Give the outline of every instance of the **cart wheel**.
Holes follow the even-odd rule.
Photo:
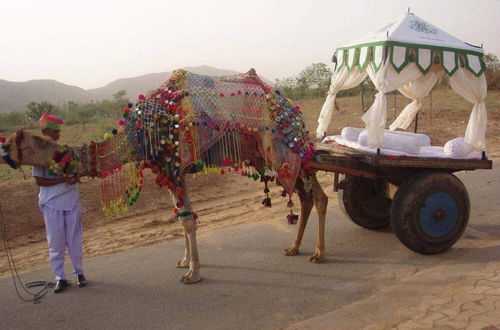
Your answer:
[[[390,224],[390,216],[391,200],[384,196],[383,192],[387,184],[383,181],[370,179],[354,176],[345,176],[345,184],[344,188],[338,191],[338,196],[340,207],[349,218],[356,224],[364,228],[371,229],[378,229],[386,227]]]
[[[444,251],[451,247],[462,235],[467,225],[470,212],[470,205],[468,193],[462,182],[455,175],[444,172],[433,171],[418,174],[401,185],[393,198],[391,210],[391,221],[392,227],[400,241],[411,250],[424,254],[436,254]]]

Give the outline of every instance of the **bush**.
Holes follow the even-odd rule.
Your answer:
[[[489,90],[500,90],[500,71],[493,71],[487,70],[486,73],[487,86]]]

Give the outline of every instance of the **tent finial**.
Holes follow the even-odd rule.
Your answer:
[[[411,14],[411,7],[408,7],[408,11],[407,12]]]

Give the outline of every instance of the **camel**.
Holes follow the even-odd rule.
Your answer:
[[[141,95],[136,105],[130,104],[124,111],[121,130],[108,140],[127,141],[127,147],[133,150],[133,158],[127,151],[115,156],[117,162],[134,161],[142,168],[147,167],[157,174],[156,183],[168,189],[185,232],[185,254],[177,263],[177,268],[189,268],[180,281],[186,284],[202,281],[196,236],[197,218],[190,201],[184,177],[190,171],[238,171],[255,179],[260,178],[266,185],[264,192],[268,194],[267,182],[276,180],[290,196],[295,190],[299,197],[301,209],[297,234],[290,247],[283,251],[286,256],[297,256],[309,216],[314,205],[318,213],[319,228],[315,252],[309,259],[313,264],[326,261],[324,236],[325,222],[328,199],[317,179],[315,171],[308,166],[307,161],[313,154],[299,109],[291,106],[287,100],[274,93],[260,79],[253,69],[245,74],[226,77],[211,77],[196,75],[178,69],[168,81],[147,97]],[[0,147],[0,155],[5,155],[0,161],[14,166],[23,165],[50,166],[56,150],[62,150],[60,146],[20,129]],[[64,175],[95,175],[95,167],[90,166],[92,152],[88,146],[65,148],[77,156],[73,170]],[[297,222],[292,212],[288,217],[290,223]],[[270,206],[271,201],[267,198],[262,202],[266,206]],[[222,162],[223,166],[215,168],[210,165]],[[224,112],[228,105],[232,112]],[[287,116],[295,119],[288,121]]]

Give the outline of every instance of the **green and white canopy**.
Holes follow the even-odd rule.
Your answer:
[[[330,121],[336,94],[341,90],[356,87],[368,74],[379,92],[370,110],[363,116],[369,135],[369,146],[379,147],[386,124],[386,102],[385,93],[398,89],[404,95],[413,100],[389,128],[407,128],[420,108],[422,98],[426,96],[441,76],[446,73],[450,78],[450,84],[455,91],[471,102],[475,104],[465,137],[467,142],[484,149],[484,137],[486,125],[486,110],[484,106],[484,98],[486,94],[486,83],[484,75],[483,49],[460,40],[445,32],[411,13],[407,13],[386,26],[342,47],[337,48],[335,52],[336,66],[332,76],[330,90],[318,120],[319,125],[317,132],[318,137],[323,136]]]
[[[409,63],[411,58],[415,58],[415,62],[422,73],[426,73],[431,68],[433,61],[433,56],[442,58],[442,65],[447,74],[451,75],[458,69],[460,61],[473,73],[477,76],[481,75],[485,68],[483,61],[483,49],[460,40],[419,18],[410,12],[400,17],[388,25],[336,50],[337,64],[337,71],[346,66],[348,70],[355,68],[362,70],[370,60],[378,71],[383,61],[384,46],[393,46],[390,55],[390,62],[398,73]]]

